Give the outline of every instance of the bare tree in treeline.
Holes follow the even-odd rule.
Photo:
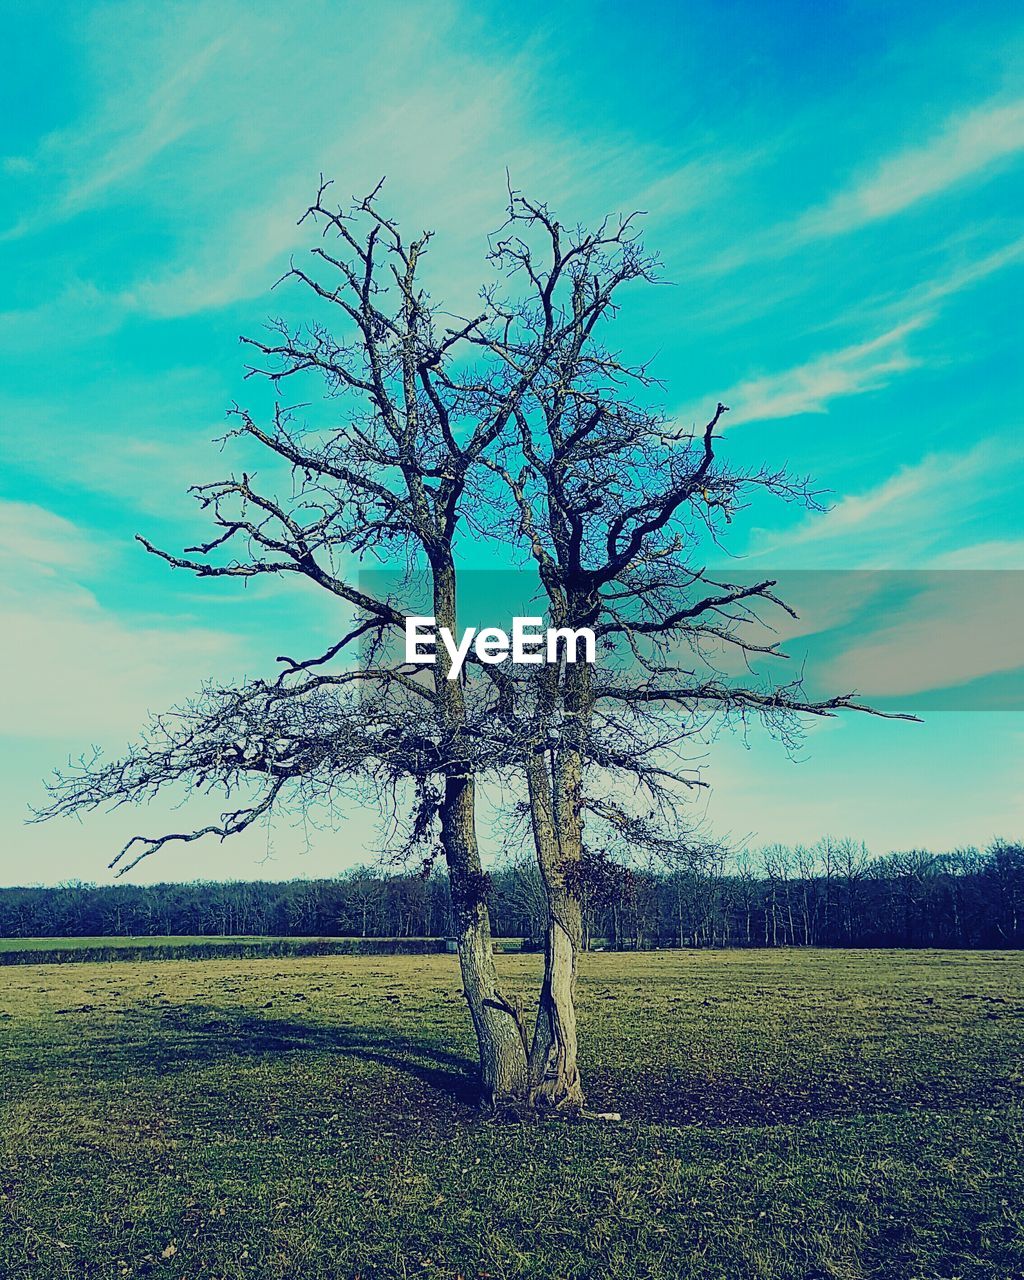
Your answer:
[[[809,847],[774,845],[730,855],[720,852],[697,863],[654,871],[645,858],[635,870],[616,862],[616,875],[599,874],[602,891],[583,898],[583,931],[590,944],[599,948],[668,947],[1011,947],[1024,947],[1024,843],[999,840],[982,853],[973,848],[940,853],[913,849],[872,858],[862,841],[826,838]],[[503,933],[520,936],[516,866],[493,876],[494,908]]]
[[[266,417],[237,406],[231,414],[240,470],[193,491],[215,532],[179,556],[139,540],[171,566],[205,578],[302,577],[348,609],[350,621],[311,654],[282,658],[278,675],[229,687],[209,686],[193,702],[156,718],[138,745],[121,761],[88,760],[58,776],[45,817],[144,800],[177,783],[227,796],[228,810],[213,824],[130,841],[113,862],[124,870],[175,841],[228,837],[278,813],[361,800],[407,811],[406,849],[427,862],[443,854],[466,996],[478,1040],[484,1100],[496,1107],[584,1108],[573,999],[589,867],[601,849],[624,847],[652,856],[701,854],[700,841],[686,835],[686,792],[699,784],[686,759],[689,743],[714,724],[756,718],[787,738],[805,717],[869,710],[850,695],[809,702],[796,681],[733,679],[722,674],[722,655],[780,656],[775,645],[751,638],[758,607],[786,609],[769,580],[743,585],[708,578],[703,557],[754,493],[813,503],[807,484],[775,469],[733,469],[718,458],[721,403],[700,429],[676,426],[650,404],[657,389],[646,366],[626,363],[606,342],[624,288],[653,283],[657,264],[645,251],[632,217],[568,229],[545,207],[510,191],[507,223],[491,243],[499,283],[484,289],[478,314],[453,320],[432,303],[421,283],[430,234],[408,240],[379,207],[379,188],[346,210],[329,205],[326,183],[304,218],[324,233],[308,267],[293,266],[287,277],[307,289],[322,317],[300,327],[277,321],[267,338],[247,341],[257,360],[249,371],[299,399],[318,380],[327,417],[305,417],[279,399]],[[461,544],[482,537],[502,539],[535,576],[551,626],[594,629],[602,647],[598,667],[566,661],[524,672],[476,663],[458,680],[442,645],[427,681],[394,656],[415,583],[424,583],[436,624],[456,633]],[[477,837],[477,783],[494,775],[523,786],[545,902],[545,969],[532,1036],[520,1006],[501,991],[494,962],[488,888]],[[655,881],[633,876],[632,898],[617,929],[643,946]],[[357,575],[360,565],[381,563],[405,570],[399,590],[376,591]],[[365,885],[367,921],[376,886]]]

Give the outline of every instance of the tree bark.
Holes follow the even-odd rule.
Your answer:
[[[463,987],[478,1043],[483,1104],[495,1110],[518,1110],[526,1104],[528,1087],[527,1038],[521,1008],[503,997],[497,982],[486,888],[475,827],[475,782],[472,774],[455,768],[446,775],[440,813],[442,846],[448,869]],[[448,626],[455,635],[456,623],[455,571],[448,548],[434,563],[434,610],[438,626]],[[448,679],[450,660],[443,646],[439,646],[434,677],[444,721],[458,729],[465,721],[465,708],[461,681]]]
[[[547,889],[548,917],[545,941],[545,968],[529,1061],[531,1105],[573,1113],[583,1109],[585,1102],[579,1071],[575,995],[578,953],[582,942],[582,914],[579,896],[567,885],[566,872],[573,861],[578,861],[582,852],[582,834],[578,806],[580,767],[578,754],[564,749],[558,755],[553,774],[549,774],[546,750],[538,746],[528,766],[528,784],[538,863]]]
[[[501,995],[495,968],[489,914],[485,899],[486,881],[479,856],[474,825],[474,782],[471,776],[448,776],[441,811],[442,839],[449,871],[463,987],[478,1041],[483,1104],[497,1110],[520,1109],[527,1099],[527,1064],[525,1028],[521,1009]]]

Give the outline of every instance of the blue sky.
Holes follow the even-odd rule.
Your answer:
[[[130,541],[137,530],[170,547],[192,542],[201,526],[183,490],[230,468],[211,441],[235,397],[259,408],[261,392],[243,381],[238,336],[299,301],[267,292],[305,236],[294,224],[324,170],[345,194],[366,191],[385,173],[390,206],[405,222],[437,229],[430,260],[435,295],[467,307],[481,278],[485,233],[501,221],[506,165],[516,183],[574,220],[640,207],[672,283],[623,308],[619,341],[632,355],[656,355],[668,409],[683,420],[701,417],[720,397],[732,406],[725,442],[736,461],[787,463],[833,492],[828,514],[754,509],[735,525],[732,549],[746,569],[1024,569],[1020,498],[1024,369],[1018,345],[1024,261],[1024,27],[1004,5],[760,4],[617,5],[87,4],[66,5],[22,3],[7,11],[0,93],[0,438],[0,575],[5,679],[0,697],[0,882],[104,879],[106,857],[127,833],[160,827],[163,815],[131,813],[80,825],[24,827],[23,815],[50,766],[91,742],[117,749],[146,714],[184,696],[205,676],[265,672],[286,640],[314,648],[338,622],[313,593],[231,589],[172,575]],[[873,849],[977,843],[1024,831],[1020,786],[1024,723],[1015,713],[939,712],[918,727],[851,719],[815,727],[797,764],[770,741],[721,739],[707,752],[708,822],[737,839],[810,841],[827,832],[865,838]],[[137,871],[140,878],[326,874],[364,858],[376,838],[364,815],[306,841],[285,828],[238,845],[170,851]]]

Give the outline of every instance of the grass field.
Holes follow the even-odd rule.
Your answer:
[[[0,1274],[7,1280],[101,1277],[448,1278],[659,1277],[694,1280],[1019,1277],[1024,1275],[1024,959],[1007,953],[729,952],[586,956],[579,995],[591,1104],[623,1112],[622,1124],[546,1122],[512,1126],[480,1121],[472,1107],[472,1050],[453,956],[347,957],[13,967],[0,970]],[[540,965],[537,956],[503,956],[499,963],[510,984],[528,990]]]

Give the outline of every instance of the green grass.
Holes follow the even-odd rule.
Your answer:
[[[1024,966],[1019,955],[916,952],[728,952],[585,956],[579,1001],[591,1105],[624,1113],[622,1123],[496,1125],[478,1119],[472,1104],[472,1050],[453,956],[349,957],[12,967],[0,971],[0,1274],[7,1280],[137,1276],[335,1280],[340,1277],[651,1278],[706,1280],[1019,1277],[1024,1274]],[[499,962],[510,984],[529,992],[540,965],[536,956],[505,956]]]

